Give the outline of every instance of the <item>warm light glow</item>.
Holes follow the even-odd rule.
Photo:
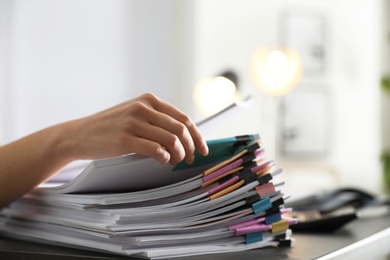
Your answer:
[[[221,76],[217,76],[203,79],[196,84],[193,95],[195,103],[202,113],[206,115],[211,115],[216,113],[224,108],[234,102],[235,98],[236,91],[236,87],[234,83],[230,80],[226,78]]]
[[[299,56],[293,49],[278,49],[260,48],[255,53],[251,62],[251,75],[257,87],[264,93],[268,95],[277,96],[285,94],[296,86],[302,74],[302,64]]]
[[[283,71],[288,65],[288,58],[284,52],[277,50],[273,51],[271,51],[267,56],[266,61],[268,68],[273,71]]]

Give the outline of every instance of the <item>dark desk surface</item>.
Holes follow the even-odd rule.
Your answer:
[[[268,248],[235,253],[195,256],[176,259],[197,260],[217,260],[221,259],[225,260],[242,259],[248,260],[253,259],[320,259],[345,258],[346,255],[351,259],[390,259],[390,216],[370,219],[359,219],[347,225],[336,232],[327,234],[311,234],[293,233],[295,241],[292,248]],[[0,259],[39,259],[39,260],[52,259],[136,259],[131,257],[124,257],[113,255],[74,249],[65,248],[54,246],[43,245],[30,242],[23,242],[0,237]]]

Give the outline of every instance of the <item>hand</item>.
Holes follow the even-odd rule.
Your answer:
[[[169,104],[151,94],[145,94],[139,97],[96,114],[83,118],[52,126],[29,135],[8,144],[0,147],[0,208],[18,198],[49,178],[67,164],[74,160],[83,159],[99,159],[135,153],[153,157],[163,163],[169,163],[173,165],[183,160],[187,163],[192,163],[195,149],[202,155],[207,155],[208,151],[207,145],[195,125],[188,116]]]
[[[135,153],[152,157],[163,163],[169,163],[173,165],[183,160],[190,165],[194,159],[194,151],[196,150],[203,155],[208,155],[208,150],[207,145],[202,136],[195,125],[188,116],[173,106],[151,94],[144,94],[144,95],[96,114],[74,121],[68,122],[68,126],[64,132],[68,136],[64,139],[70,141],[71,153],[72,159],[98,159],[122,155],[131,153]]]

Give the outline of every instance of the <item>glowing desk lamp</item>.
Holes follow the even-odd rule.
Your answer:
[[[293,49],[275,48],[270,48],[264,47],[258,49],[253,55],[250,66],[250,70],[252,78],[256,86],[264,95],[262,102],[262,124],[261,134],[264,138],[263,139],[271,158],[276,158],[276,134],[277,101],[277,97],[286,94],[297,86],[303,72],[301,60],[297,52]],[[263,124],[263,122],[267,122],[267,124]]]
[[[204,115],[209,116],[214,114],[218,112],[237,100],[238,93],[237,92],[237,78],[233,72],[227,72],[219,76],[210,77],[200,80],[196,85],[193,91],[194,102],[199,109]]]
[[[251,61],[250,69],[251,75],[256,85],[261,92],[268,96],[278,96],[286,94],[296,86],[302,75],[302,65],[301,60],[297,52],[292,49],[272,48],[259,48],[254,54]]]

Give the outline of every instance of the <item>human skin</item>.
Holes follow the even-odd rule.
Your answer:
[[[134,153],[152,157],[164,164],[169,163],[174,165],[183,160],[189,164],[193,163],[195,150],[204,156],[208,155],[208,148],[206,143],[193,121],[183,112],[152,94],[148,93],[126,102],[89,116],[55,125],[29,135],[4,146],[0,147],[0,208],[9,204],[52,176],[69,163],[75,160],[83,159],[94,160]]]

